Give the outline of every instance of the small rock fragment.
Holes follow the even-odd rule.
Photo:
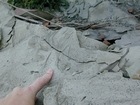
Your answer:
[[[111,45],[111,43],[109,41],[105,40],[102,42],[107,45]]]
[[[140,80],[140,60],[139,60],[134,63],[128,68],[125,70],[127,71],[129,76],[131,77],[129,78]]]
[[[74,3],[72,1],[69,5],[69,7],[66,11],[68,12],[69,11],[74,7]]]
[[[48,26],[50,25],[50,22],[45,22],[47,21],[43,22],[43,25],[47,27]]]
[[[134,12],[135,11],[131,9],[127,11],[130,13],[133,14]]]
[[[77,8],[75,7],[73,7],[70,11],[66,12],[69,14],[74,13],[75,12]]]
[[[115,30],[116,32],[122,34],[120,33],[124,33],[132,29],[128,27],[117,27]]]
[[[140,26],[136,26],[136,30],[140,30]]]
[[[30,71],[31,74],[38,73],[40,72],[38,71]]]
[[[102,33],[99,37],[99,38],[104,39],[105,39],[105,35],[103,34]]]

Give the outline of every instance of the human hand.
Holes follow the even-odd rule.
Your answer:
[[[25,87],[21,88],[23,87],[17,87],[10,93],[4,98],[0,99],[0,105],[35,105],[36,94],[50,81],[53,75],[53,70],[48,70],[43,76],[39,78],[33,83],[29,86]]]

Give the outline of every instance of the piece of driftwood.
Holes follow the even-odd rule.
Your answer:
[[[99,24],[96,24],[91,26],[90,28],[95,29],[105,27],[110,25],[110,23],[103,23]]]
[[[16,15],[14,15],[16,18],[24,20],[30,22],[38,24],[42,24],[42,22],[38,21],[28,18],[22,16]]]
[[[58,26],[60,25],[51,24],[45,27],[49,27],[47,28],[54,30],[58,30],[62,28],[63,27]]]
[[[20,8],[16,8],[15,13],[17,15],[19,15],[25,17],[29,17],[36,20],[40,20],[40,17],[45,19],[50,20],[55,17],[56,17],[56,16],[46,11],[34,10],[24,9]],[[39,17],[38,18],[38,16],[39,16]]]

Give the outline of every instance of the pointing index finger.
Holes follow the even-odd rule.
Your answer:
[[[32,90],[34,94],[36,94],[48,83],[51,79],[53,75],[53,69],[52,71],[51,69],[47,71],[43,76],[39,78],[34,82],[30,85],[30,87]]]

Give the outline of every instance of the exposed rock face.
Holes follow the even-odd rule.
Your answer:
[[[0,9],[1,13],[0,18],[0,23],[1,33],[2,37],[1,35],[3,46],[3,47],[7,45],[11,36],[11,34],[13,33],[12,30],[13,25],[14,27],[15,22],[15,18],[13,18],[14,14],[13,9],[12,11],[11,7],[8,7],[10,6],[3,4],[1,1],[0,3]]]
[[[85,79],[65,78],[62,84],[62,81],[61,84],[54,85],[51,87],[47,88],[44,92],[44,104],[47,105],[74,105],[95,105],[99,104],[102,105],[106,104],[108,105],[117,104],[117,105],[121,104],[125,105],[138,104],[140,101],[138,97],[136,96],[139,96],[139,92],[138,93],[137,89],[139,90],[139,85],[140,85],[138,81],[135,81],[123,78],[117,74],[111,73],[106,73],[106,74],[95,77],[91,79],[83,78]],[[135,86],[135,89],[132,89],[133,86]],[[133,100],[132,98],[133,96]]]
[[[62,18],[66,21],[77,22],[84,22],[82,21],[89,22],[98,22],[96,23],[104,22],[108,22],[112,24],[114,24],[114,22],[116,22],[115,24],[121,25],[125,26],[136,25],[138,21],[128,13],[126,11],[126,8],[129,9],[126,4],[124,7],[124,8],[121,9],[116,7],[115,4],[117,5],[117,4],[121,3],[123,5],[124,3],[127,4],[127,1],[120,1],[98,0],[77,0],[79,1],[74,1],[70,2],[70,5],[68,9],[64,11],[64,14]],[[122,10],[124,10],[125,8],[125,11]],[[120,19],[123,18],[125,19]],[[113,4],[114,2],[114,6]]]
[[[77,33],[74,28],[64,27],[62,29],[53,31],[41,25],[33,24],[26,22],[13,18],[13,11],[7,5],[0,3],[0,11],[2,11],[0,17],[0,26],[3,30],[3,40],[2,40],[4,44],[1,50],[0,55],[0,97],[6,96],[14,87],[19,86],[26,86],[32,83],[36,78],[45,73],[47,69],[52,68],[54,71],[54,75],[50,84],[41,91],[38,95],[41,101],[40,105],[44,103],[44,105],[97,105],[97,104],[101,105],[105,104],[109,105],[120,104],[126,105],[139,104],[140,102],[139,98],[140,96],[140,84],[139,80],[132,80],[135,79],[139,79],[140,70],[139,63],[139,50],[139,46],[130,46],[126,48],[120,45],[114,47],[109,49],[108,46],[94,39],[88,38]],[[122,74],[125,70],[130,78],[124,78]],[[125,28],[125,30],[129,30],[129,28]]]

